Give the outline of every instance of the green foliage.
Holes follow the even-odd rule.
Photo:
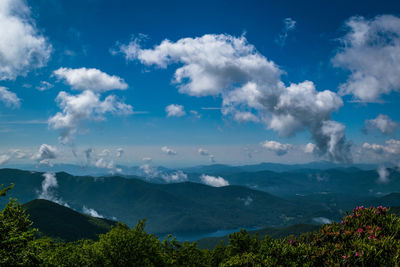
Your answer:
[[[35,230],[31,230],[30,228],[32,224],[21,205],[14,199],[10,199],[4,209],[0,211],[0,266],[13,266],[22,265],[27,266],[36,264],[40,261],[30,248],[29,244],[34,238]],[[6,192],[12,189],[13,185],[0,189],[0,195],[5,196]]]

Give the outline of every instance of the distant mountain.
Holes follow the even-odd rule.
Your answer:
[[[84,206],[95,211],[107,218],[116,218],[134,227],[139,219],[147,218],[147,231],[154,233],[202,232],[209,232],[221,229],[232,229],[240,227],[251,227],[282,226],[304,221],[304,218],[309,217],[314,213],[323,208],[319,203],[311,203],[306,207],[290,201],[279,198],[267,193],[241,186],[212,187],[202,184],[189,182],[172,184],[153,184],[137,179],[128,179],[116,176],[108,177],[73,176],[63,172],[56,174],[57,187],[48,189],[48,196],[68,205],[75,210],[81,211]],[[15,188],[9,192],[9,196],[18,198],[20,202],[25,202],[35,199],[42,191],[43,173],[10,169],[0,169],[0,184],[6,184],[15,183]]]
[[[400,190],[397,189],[398,192],[394,192],[380,197],[376,199],[370,201],[365,204],[367,205],[377,206],[380,205],[390,207],[400,207],[400,192],[399,194]]]
[[[99,234],[107,233],[115,223],[117,222],[105,219],[92,217],[75,211],[69,208],[47,200],[41,199],[35,199],[23,205],[30,219],[33,223],[33,228],[38,228],[41,235],[47,236],[57,240],[68,241],[76,241],[82,239],[90,239],[97,240]]]
[[[380,183],[377,171],[373,170],[362,170],[355,168],[348,168],[346,169],[333,169],[323,170],[303,169],[294,171],[284,172],[263,171],[257,172],[246,172],[226,174],[220,175],[232,185],[239,185],[264,191],[282,197],[300,195],[305,195],[318,193],[343,194],[347,194],[361,196],[380,196],[376,193],[386,194],[400,190],[400,173],[392,169],[388,169],[389,175],[389,183]],[[192,174],[193,178],[200,176]]]
[[[319,161],[317,162],[313,162],[302,164],[291,164],[269,163],[263,163],[251,165],[235,166],[220,164],[204,165],[181,169],[185,172],[192,173],[221,174],[230,174],[242,172],[258,172],[262,171],[285,172],[301,170],[320,170],[337,169],[356,168],[362,170],[373,170],[377,168],[377,164],[339,164],[326,161]]]
[[[320,227],[319,225],[305,224],[297,224],[282,228],[272,228],[274,227],[260,229],[248,232],[252,235],[258,234],[258,238],[263,239],[267,235],[273,238],[283,238],[287,237],[291,235],[298,236],[304,233],[313,232],[319,229]],[[204,249],[212,249],[216,246],[222,241],[226,245],[228,244],[229,240],[228,236],[224,236],[222,237],[209,237],[201,239],[197,241],[198,247]]]

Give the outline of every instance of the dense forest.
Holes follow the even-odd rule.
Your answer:
[[[319,230],[296,237],[292,236],[280,239],[273,239],[268,236],[262,237],[251,235],[245,230],[231,234],[227,245],[220,243],[212,249],[199,249],[196,242],[179,242],[170,236],[161,242],[157,236],[144,232],[145,220],[141,221],[132,229],[122,223],[112,226],[111,230],[105,234],[100,234],[98,240],[81,240],[73,242],[59,242],[47,237],[39,237],[23,207],[15,199],[11,199],[0,213],[0,266],[15,266],[19,265],[28,266],[113,266],[267,266],[275,265],[289,266],[298,265],[313,266],[336,265],[383,266],[397,266],[400,262],[400,219],[386,207],[358,207],[344,217],[340,223],[324,224]],[[2,188],[0,193],[3,197],[13,186]]]

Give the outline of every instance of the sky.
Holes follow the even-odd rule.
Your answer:
[[[400,5],[398,1],[245,1],[194,1],[16,0],[1,0],[0,5],[0,137],[0,164],[47,164],[62,163],[87,164],[113,169],[117,164],[136,165],[148,163],[169,166],[182,166],[217,163],[241,165],[263,162],[297,163],[324,160],[343,163],[359,162],[400,163],[399,111],[400,93]]]

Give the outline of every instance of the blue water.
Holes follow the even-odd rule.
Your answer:
[[[247,228],[241,227],[233,229],[218,230],[214,232],[203,233],[205,232],[199,233],[194,232],[192,233],[176,233],[171,235],[174,237],[179,241],[187,241],[191,242],[196,241],[203,238],[212,237],[220,237],[225,236],[232,233],[241,231],[239,230],[241,229],[245,229],[248,231],[258,230],[260,228],[250,227]],[[163,240],[168,236],[166,235],[160,235],[158,239]]]

